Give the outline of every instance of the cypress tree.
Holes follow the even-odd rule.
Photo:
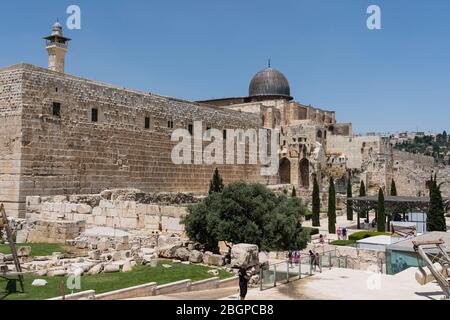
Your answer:
[[[330,234],[334,234],[336,231],[336,197],[334,181],[332,177],[331,176],[329,185],[328,206],[328,230]]]
[[[430,185],[430,202],[429,211],[427,215],[427,230],[431,232],[432,231],[441,231],[446,232],[447,230],[445,216],[444,204],[442,198],[441,190],[440,189],[440,185],[437,184],[437,180],[435,175],[434,179],[432,178]]]
[[[364,181],[361,180],[359,192],[359,196],[362,197],[366,196],[366,193]],[[357,229],[360,229],[360,220],[361,216],[365,216],[365,212],[363,211],[361,212],[357,212]]]
[[[353,219],[353,212],[352,201],[348,199],[352,198],[352,189],[351,180],[350,178],[347,184],[347,218],[348,221],[352,221]]]
[[[385,205],[384,200],[385,202],[384,193],[381,187],[379,190],[378,197],[377,216],[377,231],[380,232],[385,232],[386,230],[386,222],[385,209]]]
[[[292,192],[292,197],[296,197],[296,190],[294,185]]]
[[[316,227],[320,227],[320,196],[319,185],[317,179],[317,177],[314,177],[313,189],[312,200],[312,226]]]
[[[216,168],[213,175],[212,179],[210,182],[209,190],[209,194],[211,194],[215,192],[219,193],[223,191],[224,185],[223,180],[217,168]]]
[[[392,179],[391,186],[390,194],[391,196],[395,196],[399,195],[397,193],[396,184],[394,179]]]

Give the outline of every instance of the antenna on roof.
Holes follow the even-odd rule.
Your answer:
[[[268,62],[268,68],[271,68],[271,60],[269,57]]]

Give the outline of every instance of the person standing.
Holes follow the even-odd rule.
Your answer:
[[[240,298],[240,300],[245,300],[247,294],[248,288],[248,282],[250,278],[246,268],[242,266],[240,266],[238,274],[239,278]]]
[[[316,267],[318,267],[320,271],[321,274],[322,272],[321,262],[321,258],[319,254],[320,253],[316,253],[315,255],[314,264],[314,271],[316,271]]]
[[[320,244],[323,245],[324,245],[325,242],[323,234],[320,234],[319,239]]]
[[[299,263],[300,254],[299,251],[295,251],[294,254],[294,263],[297,267]]]
[[[293,262],[292,264],[293,257],[293,253],[294,252],[290,251],[288,253],[288,259],[290,267],[293,267]]]
[[[340,226],[337,230],[337,231],[338,240],[342,240],[341,239],[342,230]]]
[[[347,240],[347,229],[345,226],[342,230],[342,236],[343,240]]]
[[[310,273],[312,273],[314,265],[315,257],[315,253],[311,250],[309,250],[309,254],[310,266]]]

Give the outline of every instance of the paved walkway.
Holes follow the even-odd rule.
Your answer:
[[[258,290],[250,290],[246,300],[440,300],[443,296],[442,289],[435,283],[430,283],[424,286],[419,285],[415,280],[415,276],[416,268],[410,268],[394,276],[389,275],[369,273],[365,271],[344,269],[338,269],[326,270],[321,274],[295,281],[266,290],[262,291]],[[236,296],[229,296],[223,300],[234,300]]]
[[[337,269],[325,269],[323,273],[315,275],[262,291],[258,288],[249,289],[246,300],[440,300],[443,296],[442,289],[434,282],[421,286],[415,280],[416,268],[410,268],[396,275],[375,274],[359,270]],[[203,291],[188,292],[140,298],[132,300],[238,300],[239,288],[223,288]]]
[[[212,290],[198,291],[178,293],[163,295],[146,297],[133,299],[128,300],[217,300],[222,299],[228,297],[233,300],[233,295],[236,300],[239,293],[239,288],[231,287],[233,288],[210,289]]]

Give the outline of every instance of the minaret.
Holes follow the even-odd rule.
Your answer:
[[[43,38],[46,40],[46,48],[48,52],[48,69],[59,72],[64,73],[65,58],[68,48],[68,43],[71,39],[67,38],[63,36],[62,28],[61,23],[57,22],[53,25],[52,34],[49,36]]]

